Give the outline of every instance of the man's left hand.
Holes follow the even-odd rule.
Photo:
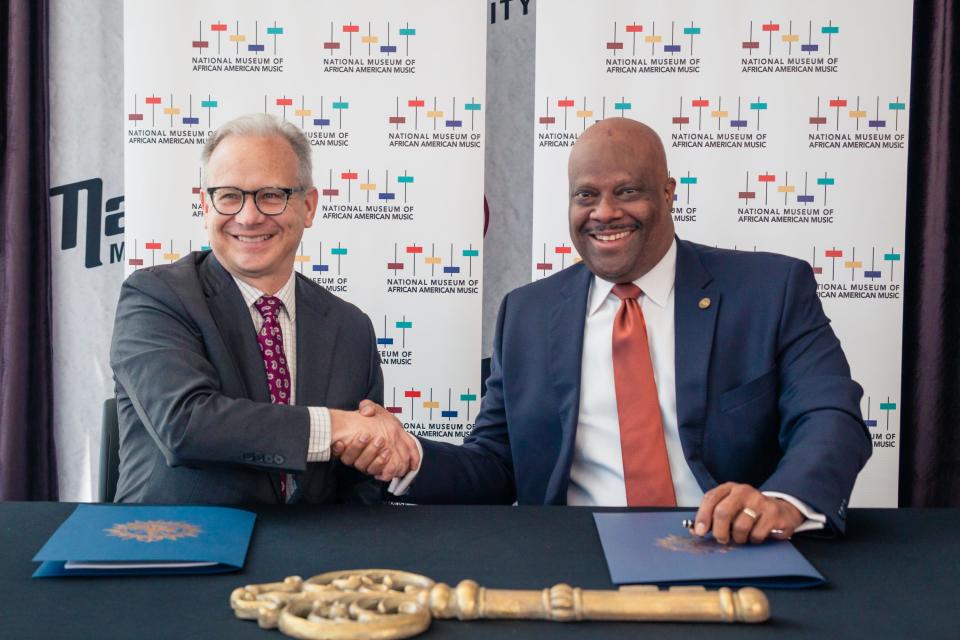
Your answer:
[[[805,521],[803,514],[790,503],[778,498],[767,497],[750,485],[728,482],[716,487],[705,494],[695,518],[694,535],[704,536],[710,531],[718,542],[725,544],[731,541],[740,544],[748,542],[761,543],[775,530],[782,532],[774,535],[777,539],[786,539],[791,537],[795,529]]]

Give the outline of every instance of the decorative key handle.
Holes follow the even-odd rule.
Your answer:
[[[586,590],[562,584],[538,591],[486,589],[470,579],[462,581],[454,588],[423,576],[401,571],[372,569],[324,573],[305,580],[293,575],[282,582],[245,586],[233,591],[229,600],[237,618],[257,619],[261,628],[278,628],[288,636],[309,640],[387,640],[411,637],[427,629],[432,618],[481,619],[536,619],[566,622],[579,620],[730,622],[760,623],[770,617],[769,601],[760,590],[754,588],[707,590],[702,587],[675,587],[663,592],[654,586],[624,587],[616,591]]]

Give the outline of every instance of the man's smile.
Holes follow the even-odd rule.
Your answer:
[[[242,243],[258,243],[265,242],[271,239],[276,234],[247,235],[227,234]]]
[[[628,226],[620,225],[613,226],[609,225],[598,226],[583,232],[595,241],[602,244],[607,243],[613,243],[628,237],[640,229],[639,225],[633,224]]]

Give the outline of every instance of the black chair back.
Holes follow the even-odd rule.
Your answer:
[[[100,464],[98,501],[103,502],[113,502],[116,492],[119,469],[119,433],[117,403],[115,398],[110,398],[105,401],[103,405],[101,442],[100,447]]]

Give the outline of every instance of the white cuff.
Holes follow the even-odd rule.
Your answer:
[[[423,450],[421,445],[416,437],[408,433],[407,435],[413,439],[418,449],[420,457],[420,465],[415,469],[410,470],[403,478],[394,478],[390,483],[387,491],[397,497],[405,495],[408,491],[410,486],[416,477],[423,464]]]
[[[797,508],[806,519],[793,532],[798,533],[806,531],[812,531],[824,529],[826,521],[825,515],[819,513],[810,508],[807,504],[787,494],[776,492],[766,491],[762,494],[768,497],[782,499]]]
[[[325,407],[307,407],[310,417],[310,428],[307,455],[307,462],[321,462],[330,460],[331,432],[331,420],[329,410]]]

